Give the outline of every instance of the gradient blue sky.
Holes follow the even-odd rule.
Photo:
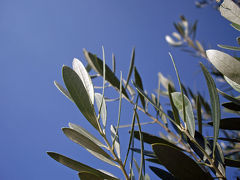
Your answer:
[[[82,52],[83,48],[101,56],[101,46],[104,45],[108,64],[111,65],[111,53],[115,52],[117,63],[117,75],[121,69],[126,79],[132,48],[136,46],[136,63],[138,70],[142,75],[144,86],[150,93],[157,87],[157,72],[162,72],[165,76],[169,75],[176,81],[174,70],[167,52],[171,51],[175,59],[184,83],[196,90],[206,87],[201,75],[198,63],[200,59],[194,58],[183,52],[169,46],[164,39],[165,35],[170,33],[174,30],[172,22],[179,20],[179,16],[184,14],[186,18],[193,22],[195,18],[199,20],[199,28],[197,32],[197,38],[207,46],[216,47],[216,43],[232,44],[237,34],[220,15],[217,11],[209,7],[202,9],[195,8],[194,1],[188,0],[133,0],[127,1],[105,0],[18,0],[0,0],[0,75],[1,79],[0,108],[1,129],[0,134],[0,180],[26,180],[55,179],[59,180],[72,179],[78,179],[77,173],[61,165],[47,156],[46,151],[55,151],[95,167],[111,171],[115,171],[115,175],[121,175],[118,169],[113,169],[109,166],[94,158],[82,148],[67,139],[61,131],[61,127],[67,126],[68,122],[79,124],[87,129],[92,130],[77,108],[58,91],[53,84],[54,79],[62,83],[61,70],[63,64],[71,66],[72,59],[76,57],[80,59],[86,64]],[[122,115],[122,124],[130,123],[131,118],[126,109]],[[120,140],[126,148],[127,130],[120,130]],[[114,110],[109,109],[109,123],[117,124],[114,114]],[[152,127],[152,132],[157,135],[159,131],[159,127]],[[157,178],[153,175],[152,179]]]

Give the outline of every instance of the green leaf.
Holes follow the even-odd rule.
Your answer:
[[[218,139],[223,141],[227,141],[235,143],[236,141],[236,143],[240,143],[240,140],[239,139],[231,138],[223,138],[219,137]]]
[[[188,130],[191,136],[194,137],[195,129],[195,121],[193,112],[191,103],[188,98],[184,95],[185,110],[186,114],[186,122]],[[183,114],[183,109],[182,94],[179,92],[173,92],[171,94],[173,101],[174,104],[176,108],[177,108],[180,115],[182,119],[184,119]]]
[[[82,81],[76,72],[70,68],[66,66],[63,66],[62,73],[64,82],[73,100],[81,112],[85,117],[92,125],[92,126],[98,130],[97,118],[95,112],[95,111],[88,94]]]
[[[236,104],[232,102],[225,102],[227,103],[223,103],[222,106],[230,110],[235,111],[240,111],[240,105]]]
[[[69,90],[66,90],[63,86],[58,83],[59,82],[54,81],[54,84],[60,92],[61,92],[70,100],[74,102],[71,96],[68,91]]]
[[[174,118],[175,122],[179,125],[180,125],[180,121],[178,111],[175,105],[174,104],[173,99],[171,93],[175,92],[174,91],[170,84],[168,86],[168,93],[171,105]]]
[[[106,128],[107,116],[107,110],[105,100],[103,96],[101,96],[103,95],[99,93],[95,93],[95,96],[96,104],[101,116],[103,126],[104,130]]]
[[[125,89],[126,88],[128,84],[133,70],[135,58],[135,48],[133,48],[132,53],[130,65],[127,78],[125,85]]]
[[[204,170],[193,160],[184,153],[175,148],[172,147],[167,145],[161,144],[153,144],[152,147],[154,151],[158,158],[161,162],[171,174],[172,174],[178,179],[213,179],[209,173],[204,172]]]
[[[210,61],[216,68],[219,71],[224,75],[226,76],[233,81],[239,84],[240,84],[240,70],[239,72],[240,66],[240,62],[233,57],[227,54],[220,51],[211,49],[206,51],[207,56]]]
[[[74,59],[72,63],[73,69],[78,75],[82,81],[83,84],[85,88],[88,93],[90,99],[93,105],[94,103],[94,90],[92,82],[90,77],[86,69],[82,63],[82,62],[75,58]]]
[[[231,130],[240,130],[240,118],[223,118],[225,119],[221,119],[220,122],[220,129]],[[213,123],[211,122],[207,123],[210,125],[213,125]]]
[[[86,59],[93,69],[102,76],[103,76],[103,61],[99,58],[89,52],[84,49],[84,54]],[[111,70],[107,65],[105,65],[106,71],[106,79],[113,87],[119,91],[120,83],[120,82],[113,72]],[[124,88],[122,90],[125,97],[128,98],[128,96]]]
[[[145,132],[142,132],[143,141],[146,143],[151,144],[160,143],[168,145],[178,149],[182,151],[184,151],[183,149],[168,141],[160,137],[149,134]],[[134,131],[134,137],[138,139],[139,141],[140,139],[139,131]]]
[[[113,146],[114,144],[114,149],[116,152],[119,159],[121,159],[120,150],[120,145],[119,136],[117,132],[116,133],[116,128],[112,125],[110,126],[111,136],[112,142],[114,142]],[[115,138],[115,142],[114,140]]]
[[[227,45],[224,45],[218,44],[218,47],[225,49],[237,51],[240,51],[240,47],[231,46]]]
[[[82,180],[94,180],[92,179],[104,180],[104,178],[101,178],[101,177],[90,172],[83,172],[85,171],[78,173],[79,178]]]
[[[69,128],[64,128],[62,129],[65,135],[74,142],[82,146],[83,147],[93,155],[101,160],[110,164],[114,166],[116,166],[116,164],[110,159],[112,159],[110,155],[108,154],[99,146],[90,139],[81,134],[74,130]]]
[[[159,177],[163,180],[175,180],[174,176],[168,172],[159,168],[151,166],[148,167]]]
[[[231,0],[224,0],[224,1],[220,6],[219,10],[220,10],[221,15],[230,21],[239,25],[240,25],[240,10],[238,6]]]
[[[196,104],[197,108],[197,113],[198,125],[198,129],[201,134],[202,132],[202,116],[201,107],[200,98],[201,97],[197,96]]]
[[[240,31],[240,25],[233,23],[230,25],[237,30]]]
[[[95,175],[105,179],[114,180],[118,179],[113,177],[112,177],[102,172],[91,167],[74,160],[71,159],[67,157],[57,153],[53,152],[47,152],[48,155],[55,160],[64,165],[70,168],[79,172],[90,172]]]
[[[107,147],[103,144],[95,137],[85,129],[78,125],[71,123],[69,123],[69,127],[74,130],[81,134],[92,141],[99,146],[103,147]]]
[[[225,158],[225,165],[228,166],[233,167],[240,168],[240,161],[238,160],[234,160],[229,158]]]
[[[211,116],[214,127],[214,139],[213,148],[213,152],[215,152],[215,148],[217,141],[217,140],[219,133],[220,118],[221,118],[220,110],[220,106],[219,99],[215,83],[210,74],[201,62],[200,65],[204,74],[205,78],[206,79],[209,93],[211,102],[211,110],[212,115]]]
[[[134,69],[135,82],[138,87],[143,91],[144,91],[143,87],[142,80],[139,73],[138,72],[136,66]],[[139,93],[141,102],[144,109],[145,109],[145,100],[142,94]]]
[[[146,156],[156,158],[156,154],[155,156],[154,152],[149,151],[145,150],[141,151],[141,149],[137,148],[131,148],[132,151],[137,153],[141,154],[142,151],[143,153],[143,155]]]
[[[224,76],[224,78],[231,87],[237,91],[240,92],[240,85],[236,83],[230,79],[226,76]]]
[[[240,100],[225,93],[218,89],[216,90],[225,98],[229,100],[238,105],[240,105]]]

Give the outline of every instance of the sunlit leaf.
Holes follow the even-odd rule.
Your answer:
[[[154,151],[158,158],[165,167],[171,173],[178,179],[213,179],[210,174],[205,172],[198,164],[184,153],[175,148],[172,147],[167,145],[161,144],[153,144],[152,147]]]
[[[240,85],[237,83],[236,83],[230,79],[226,76],[224,76],[224,78],[231,87],[237,91],[240,92]]]
[[[82,146],[83,147],[93,155],[101,160],[110,164],[114,166],[116,166],[116,164],[111,160],[111,156],[107,153],[99,146],[90,139],[81,134],[74,130],[69,128],[64,128],[62,129],[65,135],[74,142]]]
[[[100,112],[101,117],[104,130],[106,128],[107,116],[107,110],[105,100],[103,96],[101,96],[103,95],[99,93],[95,93],[95,98],[97,107]]]
[[[60,163],[70,168],[79,172],[83,172],[81,171],[87,172],[91,172],[91,173],[100,177],[106,179],[116,180],[117,178],[112,177],[95,169],[91,167],[74,160],[71,159],[67,157],[57,153],[53,152],[47,152],[48,155]]]
[[[238,105],[240,105],[240,100],[223,92],[221,90],[217,89],[218,92],[225,98],[229,100]]]
[[[92,103],[93,105],[94,103],[94,90],[92,82],[90,77],[84,66],[81,61],[80,61],[77,59],[75,57],[72,63],[73,69],[78,75],[82,81],[86,90],[87,91]]]
[[[168,43],[172,46],[180,46],[184,43],[183,42],[178,40],[178,41],[173,40],[173,38],[171,36],[167,35],[166,34],[165,39],[167,42]]]
[[[142,80],[139,73],[138,72],[136,66],[134,69],[135,82],[138,87],[143,91],[144,91],[143,87]],[[138,94],[140,95],[140,99],[143,107],[145,110],[145,100],[142,94]]]
[[[240,130],[240,118],[223,118],[225,119],[221,119],[220,122],[220,129],[233,130]],[[211,122],[207,123],[210,125],[213,125],[213,123]]]
[[[64,82],[72,98],[79,109],[88,121],[98,130],[97,118],[95,112],[95,111],[88,94],[82,81],[76,72],[70,68],[64,65],[62,71]]]
[[[120,151],[120,143],[118,133],[117,133],[115,128],[112,124],[110,127],[111,135],[112,143],[115,138],[114,144],[114,148],[116,152],[119,159],[121,158]]]
[[[174,104],[174,103],[171,93],[175,92],[174,91],[170,84],[168,86],[168,92],[170,103],[172,107],[172,110],[175,122],[179,125],[180,125],[180,121],[179,117],[178,110]]]
[[[103,76],[103,61],[99,58],[89,52],[84,49],[84,54],[86,59],[93,69],[102,76]],[[120,83],[120,82],[113,72],[111,70],[107,65],[105,65],[106,71],[106,80],[115,88],[119,91]],[[124,88],[122,90],[125,97],[128,98],[128,96]]]
[[[54,85],[57,87],[59,91],[63,93],[67,98],[74,102],[72,98],[67,89],[66,89],[61,85],[59,83],[55,81],[54,80]]]
[[[230,25],[237,30],[240,31],[240,25],[233,23]]]
[[[207,56],[210,61],[216,68],[219,71],[224,75],[226,76],[233,81],[239,84],[240,84],[240,70],[239,72],[240,66],[240,62],[231,56],[227,54],[220,51],[211,49],[206,51]]]
[[[191,136],[194,137],[195,129],[195,121],[193,112],[191,103],[188,98],[184,95],[185,110],[186,114],[186,122],[188,130]],[[174,92],[170,94],[172,95],[173,102],[175,106],[178,110],[179,114],[180,115],[182,119],[184,119],[183,114],[183,109],[182,94],[179,92]]]
[[[175,180],[174,176],[170,173],[166,171],[156,167],[150,166],[148,167],[159,177],[163,180]]]
[[[223,0],[225,1],[221,4],[219,9],[222,16],[223,16],[227,19],[232,22],[240,25],[240,10],[238,6],[233,2],[235,1],[229,0]]]
[[[224,49],[232,50],[236,51],[240,51],[240,47],[233,46],[225,45],[218,44],[218,47],[220,47]]]
[[[104,145],[95,137],[85,129],[78,125],[71,123],[69,123],[69,127],[74,130],[86,137],[92,141],[99,146],[104,147],[106,146]]]
[[[215,152],[215,148],[217,141],[217,140],[219,133],[220,117],[221,119],[220,108],[219,97],[217,91],[216,86],[213,79],[212,78],[210,74],[201,62],[200,64],[205,77],[207,83],[209,94],[210,95],[212,115],[211,116],[214,128],[214,139],[213,148],[213,152]]]

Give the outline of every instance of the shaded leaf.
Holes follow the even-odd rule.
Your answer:
[[[178,149],[182,151],[184,151],[183,149],[168,141],[160,137],[152,135],[153,134],[149,134],[145,132],[142,132],[143,141],[146,143],[151,144],[160,143],[168,145]],[[134,131],[134,137],[138,139],[139,140],[140,140],[139,131]]]
[[[145,150],[143,150],[143,154],[146,156],[150,157],[154,157],[155,158],[156,157],[154,153],[154,152],[149,151]],[[141,154],[141,149],[135,148],[131,148],[131,150],[140,154]]]
[[[198,129],[201,134],[202,132],[202,118],[201,105],[199,96],[197,96],[196,104],[197,108],[197,113],[198,125]]]
[[[240,143],[240,140],[239,139],[231,138],[223,138],[221,137],[217,139],[224,141],[235,142]]]
[[[231,0],[224,0],[224,1],[220,6],[219,10],[220,10],[221,15],[230,21],[239,25],[240,25],[240,10],[238,6]]]
[[[193,112],[191,103],[188,98],[184,95],[184,100],[186,116],[186,122],[188,130],[191,136],[194,137],[195,129],[195,121]],[[182,94],[179,92],[173,92],[171,94],[173,101],[174,104],[176,108],[177,108],[180,115],[182,119],[184,119],[183,114],[183,105]]]
[[[103,61],[99,58],[89,52],[84,49],[84,54],[86,59],[93,69],[102,76],[103,76]],[[107,65],[105,65],[106,71],[106,80],[115,88],[116,88],[119,92],[120,82],[113,72],[111,70]],[[125,97],[128,98],[128,96],[124,88],[122,90]]]
[[[89,97],[91,100],[92,104],[94,104],[94,90],[92,82],[90,77],[87,71],[82,63],[82,62],[75,58],[74,59],[72,63],[73,69],[78,75],[82,81],[83,84],[85,88],[88,93]]]
[[[112,177],[95,169],[91,167],[74,160],[71,159],[67,157],[57,153],[53,152],[47,152],[47,154],[55,160],[64,165],[70,168],[79,172],[85,171],[86,172],[90,172],[95,175],[100,177],[106,179],[116,180],[117,178]]]
[[[131,60],[128,73],[127,79],[125,84],[125,88],[126,88],[128,84],[133,70],[135,58],[135,48],[133,48],[132,53]]]
[[[71,123],[69,123],[69,127],[74,130],[81,134],[92,141],[99,146],[103,147],[107,147],[104,145],[95,137],[85,129],[78,125]]]
[[[101,96],[103,95],[99,93],[95,93],[95,98],[97,107],[100,112],[101,117],[104,130],[106,128],[107,116],[107,110],[105,100],[103,96]]]
[[[74,142],[82,146],[83,147],[93,155],[101,160],[110,164],[114,166],[116,166],[116,164],[110,159],[112,159],[110,155],[107,153],[100,147],[91,140],[83,135],[72,129],[68,128],[64,128],[62,129],[65,135]]]
[[[225,102],[227,103],[223,103],[222,106],[228,109],[235,111],[240,111],[240,105],[236,104],[232,102]]]
[[[220,122],[220,129],[233,130],[240,130],[240,118],[223,118],[225,119],[221,119]],[[213,123],[211,122],[207,123],[210,125],[213,125]]]
[[[178,110],[174,104],[174,103],[171,93],[175,92],[174,91],[170,85],[169,83],[168,89],[168,93],[172,109],[172,111],[174,118],[175,122],[179,125],[180,125],[180,121],[179,117]]]
[[[238,105],[240,105],[240,100],[225,93],[218,89],[216,90],[225,98],[229,100]]]
[[[163,180],[175,180],[174,176],[168,172],[159,168],[151,166],[148,167],[159,177]]]
[[[152,147],[154,151],[158,158],[162,163],[168,170],[171,173],[177,178],[182,179],[213,179],[209,173],[204,172],[202,168],[193,160],[185,154],[177,149],[167,145],[161,144],[153,144]]]
[[[213,148],[213,152],[215,152],[215,148],[217,141],[217,140],[219,133],[220,117],[221,119],[219,97],[217,91],[216,86],[213,79],[212,78],[210,74],[202,63],[200,63],[200,65],[204,74],[205,78],[206,79],[209,93],[211,102],[211,116],[214,127],[214,139]]]
[[[226,76],[233,81],[239,84],[240,84],[240,70],[239,72],[240,66],[240,62],[233,57],[227,54],[220,51],[211,49],[206,51],[207,56],[210,61],[216,68],[219,71],[224,75]]]
[[[138,87],[143,91],[144,91],[141,77],[140,76],[140,75],[137,70],[135,66],[134,70],[135,82]],[[145,109],[145,100],[142,94],[139,93],[141,102],[144,109]]]
[[[95,112],[95,111],[87,92],[82,81],[76,72],[74,71],[70,68],[64,65],[62,71],[64,82],[72,98],[77,106],[81,112],[85,117],[92,125],[94,127],[98,130],[97,118]]]
[[[101,177],[90,172],[83,172],[85,171],[78,173],[79,178],[82,180],[94,180],[92,179],[104,180],[104,178],[101,178]]]
[[[225,165],[228,166],[233,167],[240,168],[240,161],[238,160],[234,160],[229,158],[225,158]]]

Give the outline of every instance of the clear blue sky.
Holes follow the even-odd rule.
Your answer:
[[[205,87],[198,63],[199,59],[191,57],[187,54],[169,46],[164,39],[165,35],[171,33],[174,29],[172,23],[179,20],[179,16],[183,14],[192,22],[196,19],[200,20],[197,37],[202,43],[216,48],[216,43],[230,44],[234,41],[237,34],[219,14],[219,13],[210,7],[203,9],[195,8],[194,1],[186,0],[179,1],[175,0],[135,0],[127,1],[105,0],[21,0],[0,0],[0,75],[1,79],[0,108],[0,145],[0,180],[30,180],[55,179],[59,180],[78,179],[77,173],[61,165],[47,156],[46,151],[55,151],[95,167],[111,171],[115,171],[114,175],[122,175],[119,171],[97,160],[81,147],[67,139],[61,131],[61,127],[67,126],[68,122],[79,124],[87,129],[92,130],[77,108],[56,89],[53,84],[54,79],[62,83],[61,68],[63,64],[71,66],[72,59],[76,57],[80,59],[86,64],[83,56],[82,49],[86,49],[101,56],[101,46],[104,45],[108,64],[111,65],[111,53],[115,52],[117,63],[117,75],[121,69],[126,79],[132,47],[136,47],[136,64],[142,76],[143,82],[148,92],[152,92],[157,86],[157,72],[162,72],[165,76],[169,75],[175,80],[175,74],[167,52],[171,51],[177,63],[183,82],[194,89]],[[126,148],[127,130],[120,130],[120,141]],[[122,124],[130,123],[131,117],[125,110],[122,116]],[[116,124],[116,118],[110,111],[108,119],[109,123]],[[156,126],[153,133],[157,135],[160,130]]]

